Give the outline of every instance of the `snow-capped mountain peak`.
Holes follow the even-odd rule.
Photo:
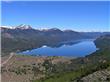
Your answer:
[[[29,25],[22,24],[18,26],[17,25],[16,29],[23,29],[21,30],[27,29],[31,29],[33,28]]]

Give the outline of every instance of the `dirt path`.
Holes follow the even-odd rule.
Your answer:
[[[1,66],[2,66],[8,62],[14,55],[14,53],[10,53],[10,55],[7,60],[5,60],[2,64],[1,62]]]

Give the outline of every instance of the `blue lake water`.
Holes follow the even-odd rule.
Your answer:
[[[35,49],[24,51],[19,54],[31,55],[35,55],[48,56],[60,56],[75,57],[83,57],[92,53],[96,51],[97,49],[93,41],[94,40],[85,40],[81,41],[74,43],[63,44],[59,46],[53,47],[45,46],[45,45],[42,47]]]

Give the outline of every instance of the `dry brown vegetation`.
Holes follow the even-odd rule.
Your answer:
[[[53,65],[54,64],[57,64],[59,62],[66,63],[70,63],[70,59],[61,57],[38,57],[32,56],[18,55],[14,55],[10,58],[11,59],[7,61],[7,60],[10,56],[9,55],[7,56],[2,57],[2,63],[6,61],[8,62],[3,65],[2,66],[2,72],[1,70],[2,74],[1,72],[2,78],[2,82],[30,82],[35,79],[39,79],[40,78],[45,77],[45,67],[42,66],[43,63],[47,60],[51,61]]]

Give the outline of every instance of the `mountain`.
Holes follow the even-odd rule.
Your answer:
[[[97,39],[95,42],[97,46],[97,47],[102,48],[110,48],[110,41],[109,43],[110,39],[110,34],[105,34],[105,35],[98,38]],[[108,45],[109,45],[109,46],[108,47]]]
[[[14,29],[21,29],[22,30],[31,29],[33,28],[29,25],[22,24],[18,26]]]
[[[29,49],[38,48],[44,45],[47,45],[53,47],[53,46],[62,42],[69,41],[73,41],[83,39],[95,39],[102,35],[107,34],[109,34],[109,32],[102,33],[100,32],[78,32],[71,30],[61,30],[57,28],[45,29],[35,29],[33,28],[29,25],[22,24],[20,25],[15,27],[7,26],[1,26],[1,40],[2,50],[2,54],[7,54],[11,52],[16,52],[25,50]]]
[[[104,35],[110,33],[109,31],[108,33],[106,32],[107,33],[101,32],[81,32],[83,35],[88,37],[89,38],[97,38],[101,36],[102,35]]]
[[[75,40],[86,38],[85,36],[78,32],[73,31],[71,30],[67,30],[63,31],[59,29],[56,28],[46,29],[47,30],[43,29],[44,30],[33,29],[30,25],[26,25],[22,24],[21,25],[14,27],[9,28],[7,27],[1,27],[1,36],[2,40],[1,38],[2,42],[1,40],[2,45],[1,43],[2,47],[2,53],[6,53],[20,51],[30,49],[41,47],[42,45],[46,45],[51,46],[53,45],[64,41]]]

